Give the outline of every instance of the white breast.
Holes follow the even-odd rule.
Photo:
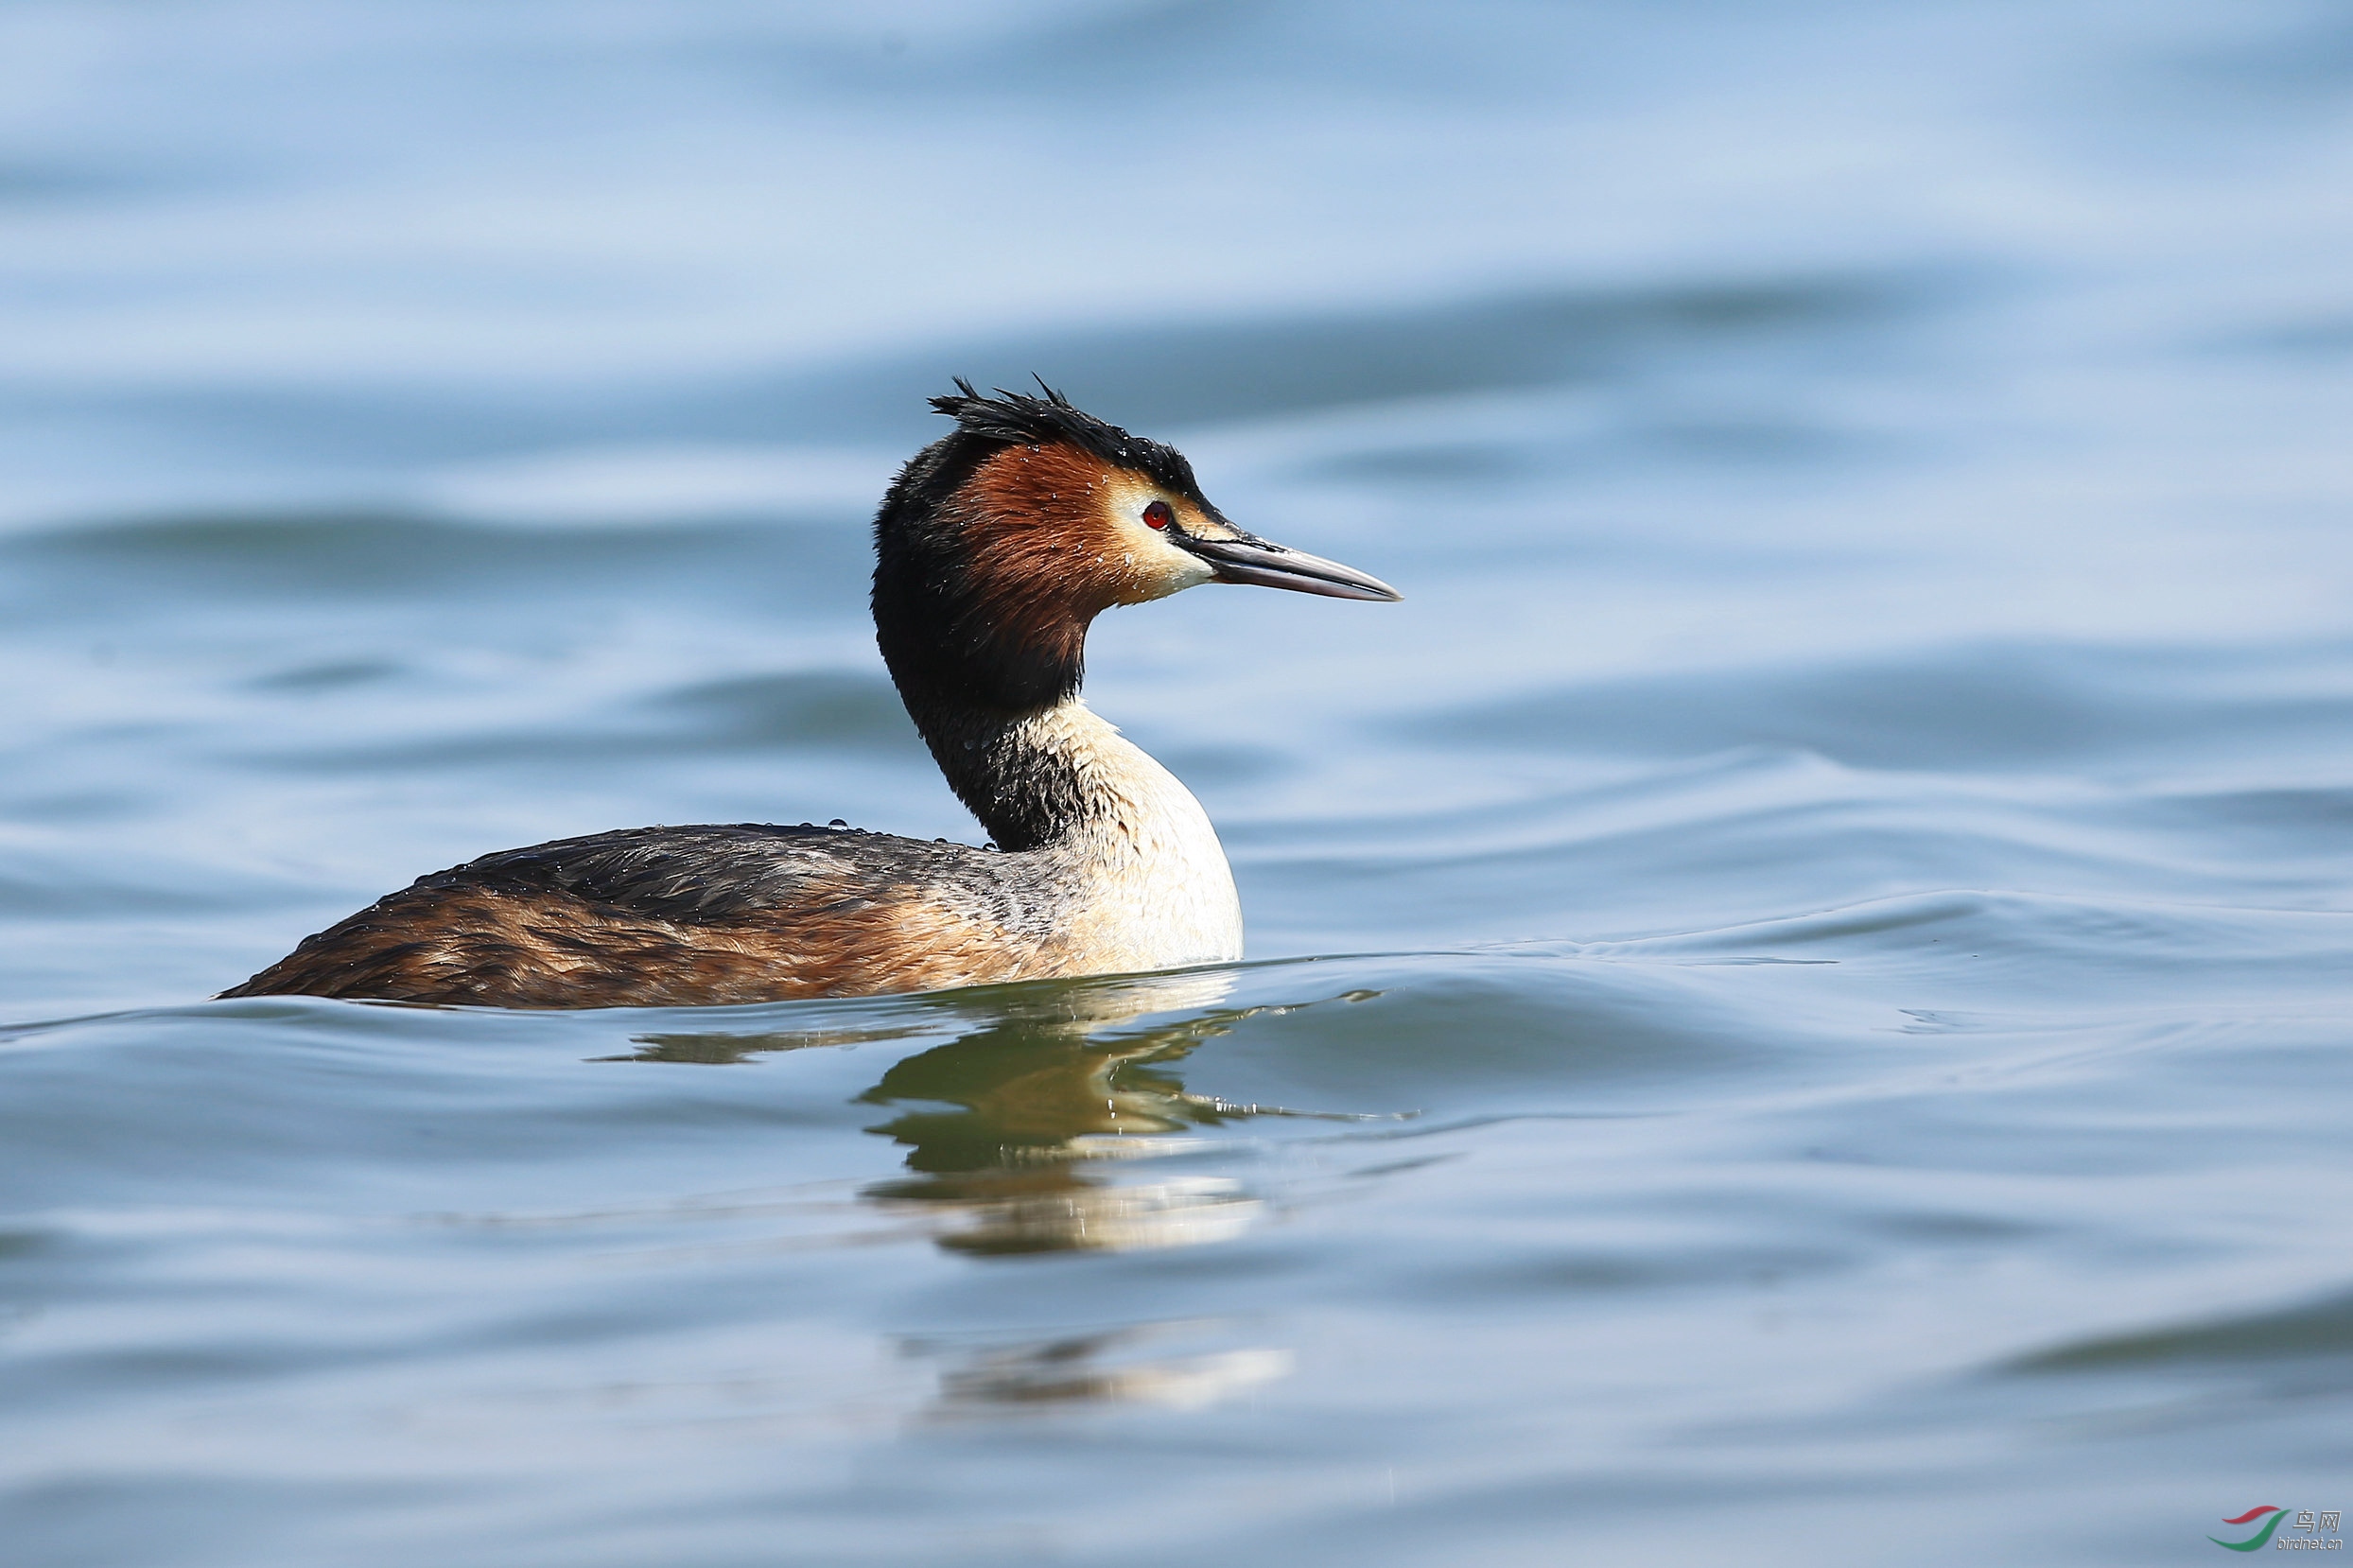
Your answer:
[[[1070,916],[1066,933],[1070,954],[1088,972],[1124,972],[1236,960],[1243,952],[1242,911],[1229,863],[1213,827],[1196,799],[1174,775],[1075,699],[1028,722],[1054,730],[1049,743],[1078,765],[1093,808],[1087,825],[1053,847]]]

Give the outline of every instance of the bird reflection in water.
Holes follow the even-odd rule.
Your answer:
[[[1183,1409],[1202,1408],[1288,1374],[1294,1363],[1289,1350],[1264,1345],[1172,1352],[1170,1343],[1217,1334],[1229,1326],[1211,1321],[1148,1323],[1005,1344],[976,1344],[910,1338],[899,1342],[904,1356],[944,1361],[938,1394],[930,1413],[941,1419],[1014,1407],[1038,1408],[1079,1403],[1139,1403]]]
[[[1106,981],[1048,982],[922,998],[923,1004],[967,1014],[973,1026],[958,1038],[897,1062],[860,1100],[898,1112],[868,1130],[906,1146],[908,1176],[866,1188],[863,1196],[886,1208],[928,1216],[943,1247],[982,1255],[1196,1246],[1240,1235],[1262,1211],[1263,1203],[1228,1176],[1170,1174],[1156,1179],[1113,1178],[1106,1169],[1112,1161],[1186,1154],[1207,1143],[1185,1134],[1249,1116],[1332,1115],[1235,1104],[1188,1092],[1176,1068],[1194,1047],[1251,1017],[1292,1008],[1216,1008],[1232,985],[1226,973],[1194,973]],[[723,1061],[759,1052],[902,1037],[918,1031],[903,1026],[863,1034],[642,1036],[637,1059]],[[1123,1029],[1156,1014],[1174,1014],[1167,1021]]]

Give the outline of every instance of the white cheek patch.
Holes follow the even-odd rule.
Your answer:
[[[1170,568],[1166,575],[1167,592],[1173,593],[1211,580],[1215,576],[1213,567],[1197,556],[1162,541],[1161,553],[1167,560]]]
[[[1106,499],[1117,535],[1137,578],[1149,584],[1162,596],[1212,580],[1215,570],[1206,562],[1172,542],[1164,531],[1152,529],[1142,517],[1146,507],[1162,497],[1158,489],[1144,480],[1121,477],[1107,484]]]

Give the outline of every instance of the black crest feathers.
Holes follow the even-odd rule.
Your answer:
[[[1200,500],[1198,486],[1189,463],[1181,453],[1158,442],[1137,436],[1076,409],[1063,394],[1039,380],[1040,397],[997,389],[994,397],[982,397],[967,379],[957,377],[958,393],[930,398],[933,410],[956,420],[961,432],[987,442],[1009,444],[1071,444],[1109,462],[1134,470],[1182,495]]]

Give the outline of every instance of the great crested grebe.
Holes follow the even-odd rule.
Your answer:
[[[1264,541],[1232,525],[1204,497],[1183,455],[1076,410],[1061,394],[982,396],[959,379],[959,394],[931,399],[958,427],[907,462],[878,512],[872,603],[880,648],[902,701],[950,784],[1000,850],[830,828],[739,825],[624,829],[497,853],[424,878],[322,932],[223,997],[291,994],[526,1008],[713,1004],[936,989],[1034,978],[1155,970],[1240,958],[1243,922],[1229,863],[1202,807],[1175,777],[1080,702],[1086,631],[1103,609],[1159,599],[1202,583],[1251,584],[1344,599],[1397,601],[1388,585],[1344,566]]]

